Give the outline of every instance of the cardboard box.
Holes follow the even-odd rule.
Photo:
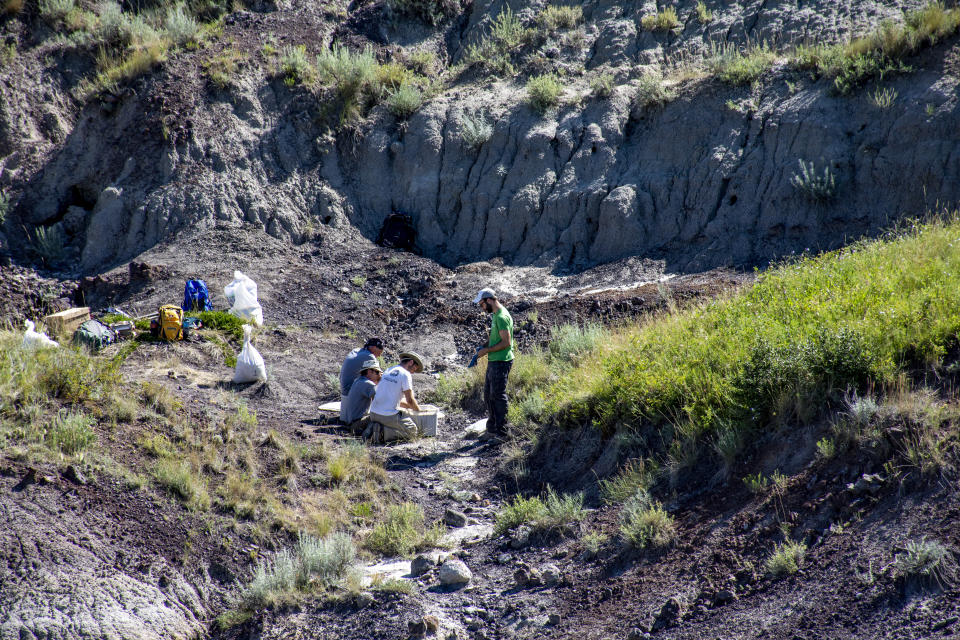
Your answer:
[[[82,307],[78,308],[73,308],[53,314],[47,316],[43,318],[43,323],[51,334],[58,336],[70,336],[85,322],[91,319],[89,307]]]

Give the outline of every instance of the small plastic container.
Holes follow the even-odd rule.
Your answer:
[[[417,426],[421,436],[426,437],[435,437],[437,434],[438,423],[441,415],[439,408],[433,405],[421,405],[421,411],[405,410]]]

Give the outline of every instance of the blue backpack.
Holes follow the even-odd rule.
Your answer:
[[[195,280],[191,279],[186,281],[182,306],[183,311],[212,311],[213,308],[209,298],[208,288],[203,280]]]

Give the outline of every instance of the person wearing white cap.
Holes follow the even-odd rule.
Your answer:
[[[478,357],[486,356],[488,360],[483,394],[488,416],[486,428],[488,434],[499,438],[507,434],[506,424],[508,404],[506,388],[514,356],[513,320],[506,308],[501,305],[494,290],[490,288],[485,288],[479,291],[474,300],[485,312],[491,314],[492,321],[488,345],[477,352]]]
[[[414,396],[412,374],[422,372],[424,368],[422,358],[414,352],[400,353],[400,363],[388,369],[382,376],[376,390],[376,394],[370,408],[369,425],[363,434],[364,439],[374,444],[378,444],[403,439],[413,439],[417,434],[416,423],[400,409],[419,411],[420,407]]]

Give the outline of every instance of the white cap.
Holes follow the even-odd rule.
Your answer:
[[[479,291],[476,297],[473,302],[475,304],[486,298],[496,298],[496,292],[491,288],[484,288]]]

